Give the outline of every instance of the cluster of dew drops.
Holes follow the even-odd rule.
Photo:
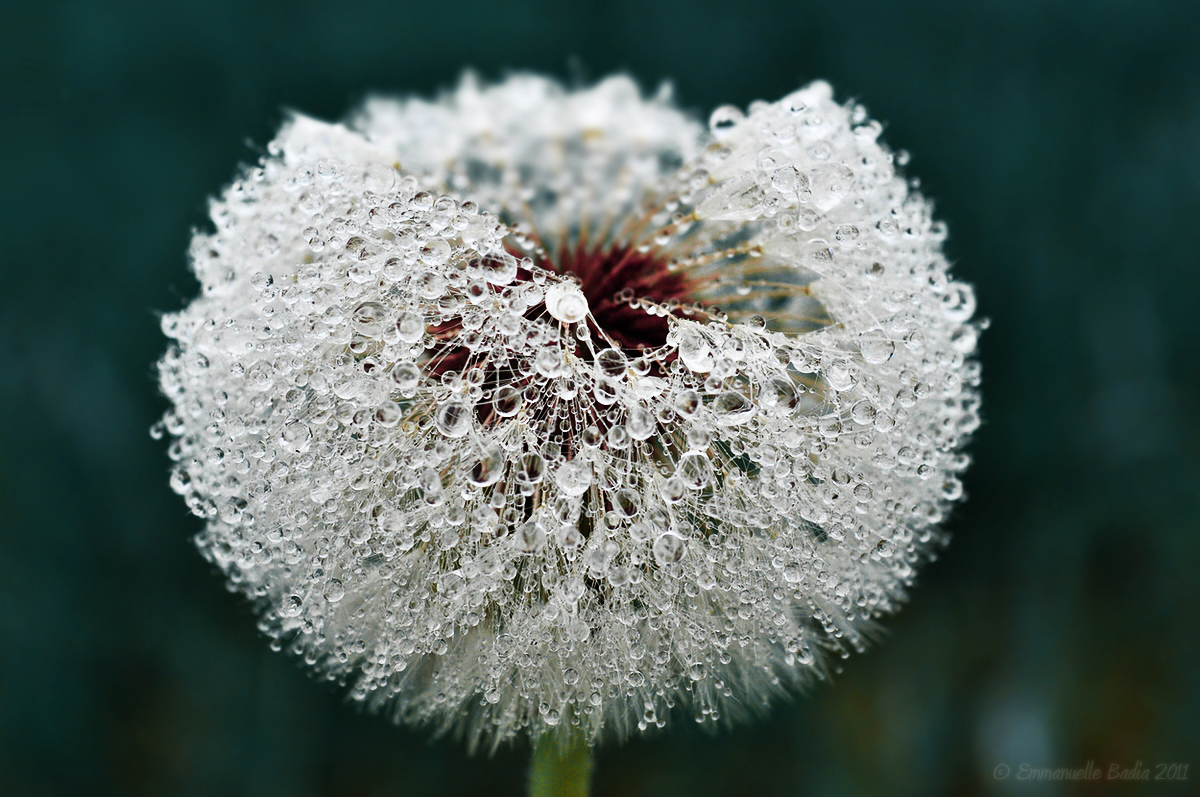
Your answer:
[[[939,229],[861,117],[817,96],[713,114],[711,146],[700,164],[684,167],[654,247],[703,278],[694,309],[623,302],[670,318],[665,345],[625,350],[589,320],[589,302],[574,279],[554,271],[546,252],[460,192],[451,196],[385,165],[268,155],[213,204],[214,232],[196,236],[191,255],[203,292],[189,307],[162,320],[173,345],[160,365],[162,387],[174,406],[155,433],[171,433],[172,486],[207,524],[197,541],[205,555],[262,608],[260,629],[358,698],[403,720],[447,726],[466,721],[470,735],[496,741],[522,731],[574,724],[587,735],[660,725],[679,702],[705,723],[762,703],[781,688],[822,674],[826,653],[861,648],[863,627],[896,606],[920,561],[931,556],[947,506],[961,497],[962,441],[978,424],[971,290],[947,279]],[[823,320],[804,328],[771,317],[781,305]],[[817,137],[801,132],[820,112],[828,128]],[[767,278],[773,294],[741,285]]]

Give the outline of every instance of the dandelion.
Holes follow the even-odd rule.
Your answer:
[[[244,170],[212,207],[213,231],[195,235],[190,256],[202,292],[187,308],[162,319],[172,345],[160,364],[174,488],[206,523],[198,547],[260,611],[262,631],[360,701],[398,721],[462,732],[472,745],[552,732],[588,743],[664,724],[673,712],[713,724],[765,707],[772,697],[825,675],[830,660],[860,649],[878,617],[897,609],[917,570],[946,538],[938,525],[962,494],[963,442],[979,424],[973,292],[950,278],[941,245],[946,234],[861,105],[836,103],[827,83],[814,83],[774,103],[718,108],[705,127],[674,108],[666,91],[645,99],[626,77],[574,92],[530,75],[485,87],[469,76],[437,101],[371,99],[343,125],[292,116],[256,166]]]

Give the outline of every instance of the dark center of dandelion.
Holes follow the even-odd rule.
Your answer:
[[[691,294],[694,287],[685,274],[669,268],[667,260],[656,250],[643,251],[626,244],[590,247],[581,243],[572,249],[564,246],[555,257],[540,253],[535,260],[538,267],[549,272],[574,278],[587,305],[586,324],[596,342],[595,351],[613,346],[630,354],[665,346],[669,329],[668,316],[688,312],[694,301]],[[457,341],[462,323],[457,320],[429,329],[445,345],[434,348],[428,367],[431,373],[441,375],[449,371],[461,371],[470,366],[471,353]],[[524,317],[531,320],[552,315],[544,302],[527,310]],[[593,348],[580,345],[574,348],[575,354],[588,362]],[[518,269],[516,276],[518,283],[532,279],[532,273],[524,267]],[[509,252],[520,259],[524,254],[514,249]],[[547,295],[554,288],[548,284]]]
[[[540,265],[562,274],[574,274],[588,303],[591,317],[588,322],[594,334],[612,341],[620,348],[634,351],[665,345],[669,327],[666,315],[688,300],[691,285],[683,274],[669,269],[666,260],[656,251],[643,252],[628,245],[588,248],[580,244],[575,250],[563,249],[555,262]],[[667,312],[651,312],[651,308],[665,308]]]

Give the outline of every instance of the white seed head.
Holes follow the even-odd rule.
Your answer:
[[[296,116],[212,206],[213,231],[196,235],[190,255],[202,294],[162,324],[173,343],[160,364],[162,388],[174,405],[163,422],[173,436],[171,484],[206,523],[198,547],[259,607],[264,631],[362,701],[396,719],[462,730],[474,744],[570,726],[590,740],[662,723],[677,706],[705,722],[734,717],[825,671],[827,656],[861,648],[874,619],[897,608],[920,565],[945,538],[938,526],[962,492],[963,442],[979,424],[973,292],[948,276],[943,227],[902,175],[861,106],[836,104],[828,85],[817,82],[777,102],[714,111],[707,129],[672,107],[666,94],[647,100],[623,77],[575,92],[525,75],[486,88],[470,77],[438,101],[372,99],[344,125]]]

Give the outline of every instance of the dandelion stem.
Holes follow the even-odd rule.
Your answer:
[[[547,733],[539,738],[534,748],[530,769],[529,792],[530,797],[588,797],[593,760],[591,748],[580,735],[574,734],[565,743],[554,735]]]

